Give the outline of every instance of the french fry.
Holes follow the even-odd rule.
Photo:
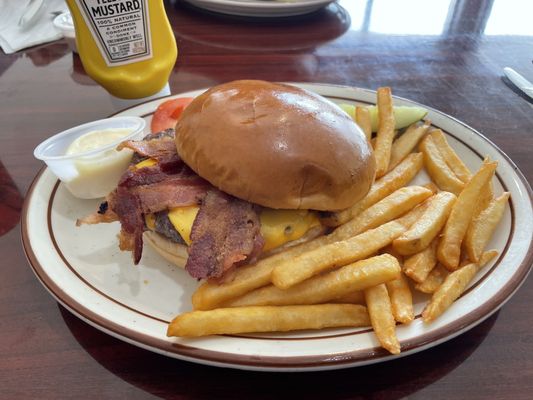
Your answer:
[[[377,90],[378,121],[379,121],[374,152],[376,160],[376,177],[381,177],[388,171],[388,167],[390,160],[392,144],[395,134],[395,120],[393,110],[391,89],[388,87],[382,87]]]
[[[430,190],[420,186],[407,186],[399,189],[367,209],[353,219],[338,227],[331,235],[353,236],[366,230],[371,229],[398,217],[403,214],[412,209],[417,205],[432,195]]]
[[[429,294],[434,293],[438,288],[444,281],[445,279],[450,273],[442,264],[438,263],[431,271],[426,279],[421,283],[415,284],[415,289],[421,292]]]
[[[438,234],[444,226],[454,204],[456,200],[456,196],[452,193],[448,192],[441,192],[428,199],[429,206],[426,211],[422,216],[409,230],[393,241],[394,248],[402,255],[409,255],[417,253],[421,251],[429,245]]]
[[[473,213],[473,219],[475,219],[489,204],[493,199],[494,196],[493,191],[493,186],[491,181],[488,185],[483,186],[483,187],[478,195],[477,201]]]
[[[426,135],[421,142],[419,147],[424,156],[424,164],[428,173],[438,186],[441,189],[445,191],[451,192],[458,196],[463,189],[465,184],[458,178],[447,164],[444,158],[440,152],[431,135]]]
[[[470,179],[472,175],[471,171],[466,166],[456,153],[451,147],[448,143],[444,134],[439,128],[434,130],[429,133],[435,144],[439,150],[446,163],[450,168],[459,180],[460,179],[463,183],[467,183]]]
[[[439,192],[440,190],[436,184],[431,181],[421,185],[422,186],[429,189],[430,190],[435,194]]]
[[[371,118],[370,113],[367,107],[361,106],[357,106],[355,109],[355,121],[361,129],[365,135],[368,141],[371,141],[372,129]]]
[[[442,237],[437,250],[437,258],[445,267],[452,271],[457,269],[460,259],[461,245],[471,220],[478,194],[484,186],[488,184],[493,176],[498,162],[493,162],[485,161],[477,172],[466,185],[464,189],[458,197],[454,205],[444,228]]]
[[[365,290],[365,298],[371,323],[377,337],[382,346],[383,347],[393,354],[400,354],[400,345],[396,335],[396,323],[393,315],[391,302],[385,284],[381,284]]]
[[[400,274],[399,278],[385,283],[386,284],[392,307],[392,312],[395,320],[404,324],[408,324],[414,320],[414,313],[412,295],[407,280],[403,274]]]
[[[331,299],[330,303],[345,304],[359,304],[363,305],[365,304],[364,293],[363,291],[354,291],[335,299]]]
[[[390,161],[388,167],[389,171],[396,167],[406,156],[412,152],[427,132],[431,124],[429,120],[415,123],[408,127],[406,131],[397,139],[393,142],[391,152]]]
[[[424,282],[437,263],[436,253],[438,240],[436,237],[427,248],[405,259],[403,265],[402,269],[405,274],[414,281],[418,283]]]
[[[321,236],[310,241],[288,249],[283,252],[275,254],[269,257],[259,260],[256,264],[243,266],[239,267],[230,281],[218,283],[207,281],[197,288],[192,297],[192,302],[194,310],[207,310],[212,309],[233,298],[239,297],[246,293],[263,286],[270,284],[272,271],[275,266],[284,260],[290,260],[298,255],[333,242],[333,239],[328,236]]]
[[[485,252],[481,258],[479,263],[470,263],[449,274],[439,288],[434,293],[430,302],[423,311],[422,315],[424,322],[428,323],[432,321],[443,313],[465,290],[481,267],[494,258],[499,252],[493,250]]]
[[[288,257],[283,260],[277,258],[278,265],[272,269],[271,279],[279,288],[287,288],[312,276],[313,275],[335,266],[342,265],[360,258],[364,258],[390,243],[396,237],[409,228],[425,211],[426,205],[422,204],[397,219],[351,239],[349,235],[343,234],[335,236],[331,234],[323,238],[314,239],[321,244],[313,247],[308,246],[308,252],[302,252],[303,245],[299,247],[299,254],[292,252],[292,258]]]
[[[307,329],[319,329],[331,327],[339,327],[350,326],[357,327],[370,325],[367,309],[363,305],[343,304],[322,304],[320,305],[309,305],[274,307],[269,306],[233,308],[223,308],[207,311],[194,311],[182,314],[173,319],[167,330],[167,336],[192,337],[220,334],[229,334],[259,332],[280,332]]]
[[[363,290],[369,287],[397,278],[400,272],[400,266],[395,258],[387,254],[383,254],[347,265],[341,268],[322,275],[315,276],[285,290],[272,285],[257,289],[241,297],[228,302],[223,306],[238,307],[256,305],[282,305],[315,304],[328,302],[358,290]]]
[[[381,254],[385,253],[389,254],[397,259],[401,267],[403,263],[403,256],[396,251],[391,244],[389,244],[380,251]]]
[[[474,262],[478,262],[482,253],[489,241],[503,215],[507,203],[510,195],[509,192],[504,192],[502,195],[495,199],[477,216],[471,222],[466,233],[464,243],[469,259]]]
[[[373,229],[369,230],[349,239],[332,243],[302,254],[294,258],[281,261],[272,271],[271,279],[273,284],[281,289],[287,289],[319,273],[332,268],[345,265],[365,258],[373,254],[390,243],[396,237],[402,234],[408,228],[396,221],[392,221]]]
[[[420,153],[412,153],[405,158],[398,166],[380,179],[375,181],[367,195],[351,207],[342,211],[334,213],[328,213],[327,217],[323,218],[323,222],[329,226],[337,226],[342,224],[355,217],[363,211],[408,183],[416,176],[423,166],[423,155]]]

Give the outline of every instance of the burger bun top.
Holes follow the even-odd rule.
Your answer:
[[[262,206],[278,209],[308,209],[333,211],[349,207],[366,194],[373,182],[375,173],[375,162],[371,147],[362,132],[352,119],[335,104],[316,94],[293,86],[254,80],[239,80],[213,87],[196,98],[183,112],[176,126],[176,144],[179,155],[196,173],[221,190],[234,196]]]

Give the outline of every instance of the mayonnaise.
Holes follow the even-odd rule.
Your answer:
[[[91,131],[79,137],[70,144],[67,150],[66,154],[71,155],[77,154],[101,148],[111,143],[119,141],[122,138],[126,137],[132,130],[127,128],[119,128],[115,129],[108,129]]]
[[[78,173],[71,179],[64,182],[71,193],[80,198],[92,198],[103,197],[116,187],[120,177],[127,168],[133,153],[130,149],[124,149],[118,152],[113,146],[112,148],[94,155],[76,158],[73,164]],[[88,132],[74,140],[67,149],[66,154],[71,155],[79,154],[101,148],[115,142],[119,142],[121,138],[128,136],[132,131],[132,129],[122,128],[117,129],[107,129]]]

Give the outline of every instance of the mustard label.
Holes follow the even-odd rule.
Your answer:
[[[108,66],[115,66],[127,64],[151,58],[152,54],[152,46],[150,32],[148,9],[148,0],[74,0],[77,4],[80,11],[97,44],[101,54]]]

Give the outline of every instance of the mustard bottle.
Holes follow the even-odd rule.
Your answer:
[[[163,0],[66,0],[74,20],[77,46],[85,71],[112,95],[121,99],[136,99],[152,97],[163,91],[168,91],[168,79],[177,58],[177,49],[175,39],[164,8]]]

